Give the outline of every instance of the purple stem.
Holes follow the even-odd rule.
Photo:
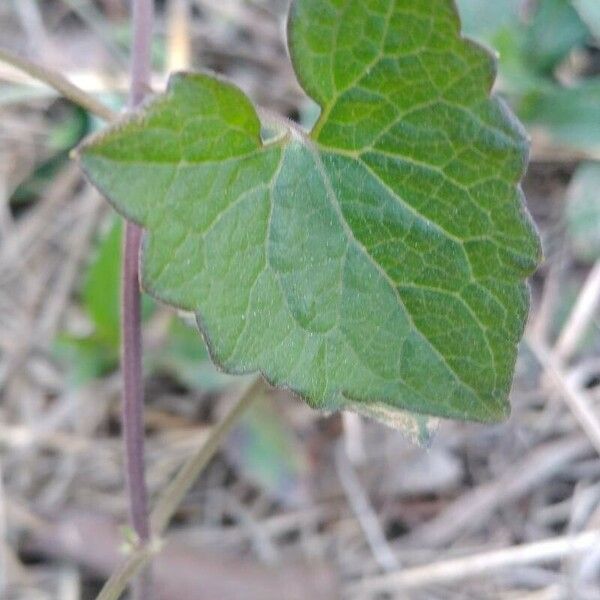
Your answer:
[[[150,88],[151,70],[151,49],[154,14],[153,0],[133,0],[133,34],[130,97],[130,107],[133,108],[143,101]]]
[[[131,523],[141,543],[148,543],[150,536],[148,498],[145,479],[144,456],[144,407],[142,373],[141,304],[139,281],[139,260],[141,229],[135,224],[126,222],[122,276],[122,362],[123,384],[122,419],[126,466],[126,480],[129,498]],[[134,108],[143,100],[150,86],[151,68],[151,49],[153,22],[153,0],[133,0],[133,40],[129,107]],[[138,600],[149,600],[152,587],[149,570],[134,583],[133,596]]]
[[[122,366],[123,384],[122,419],[126,461],[126,476],[130,507],[130,517],[131,523],[140,540],[145,543],[149,538],[148,503],[144,471],[144,446],[143,391],[141,357],[140,293],[138,278],[138,261],[141,233],[140,228],[132,223],[126,222],[122,277]]]

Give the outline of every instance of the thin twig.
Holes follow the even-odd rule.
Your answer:
[[[75,163],[70,162],[63,170],[57,173],[44,192],[42,198],[36,211],[30,211],[19,219],[10,235],[0,241],[0,286],[8,286],[11,280],[19,276],[27,268],[26,264],[32,255],[47,238],[50,222],[63,201],[72,194],[74,189],[80,180],[80,173]]]
[[[222,421],[212,429],[208,438],[200,450],[186,462],[174,479],[157,501],[151,517],[152,530],[155,535],[161,535],[167,526],[190,487],[215,453],[221,441],[256,396],[263,385],[262,379],[256,377],[247,387],[243,389],[239,398],[232,409]]]
[[[600,303],[600,260],[598,260],[590,272],[578,297],[576,302],[567,320],[554,347],[554,351],[561,361],[567,362],[572,355],[576,350],[583,336],[586,332],[593,318]]]
[[[551,479],[575,460],[589,453],[591,449],[588,440],[579,433],[575,436],[563,438],[537,446],[516,463],[511,464],[509,469],[496,479],[478,486],[465,492],[448,505],[440,514],[413,530],[409,538],[412,546],[426,547],[430,548],[447,544],[459,537],[478,530],[488,523],[500,506],[517,501],[542,483]]]
[[[167,18],[167,47],[166,51],[167,73],[188,69],[191,63],[191,24],[189,12],[190,8],[188,0],[170,0],[168,7]]]
[[[600,455],[600,421],[591,406],[588,398],[582,389],[577,387],[574,383],[564,372],[560,361],[546,345],[529,335],[526,339],[528,345],[545,371],[556,385],[567,405],[580,424],[596,450]]]
[[[73,84],[59,73],[48,68],[23,58],[15,55],[8,51],[0,48],[0,61],[4,62],[26,73],[34,79],[44,83],[55,90],[66,98],[107,122],[111,122],[117,119],[118,115],[109,108],[81,89]]]
[[[345,411],[342,413],[343,427],[343,437],[345,449],[348,458],[353,466],[362,465],[367,461],[366,455],[362,417],[356,413]]]
[[[150,544],[143,546],[138,546],[125,562],[116,570],[113,573],[102,589],[96,600],[118,600],[129,584],[131,580],[138,576],[138,575],[157,552],[157,549]]]
[[[563,252],[561,252],[551,261],[549,261],[549,267],[544,280],[541,297],[533,314],[531,322],[529,326],[530,333],[538,339],[545,341],[547,340],[556,311],[557,304],[561,296],[560,288],[563,284],[562,280],[562,276],[565,270]]]
[[[160,496],[151,516],[152,531],[155,540],[161,536],[178,508],[183,498],[196,481],[199,475],[218,449],[220,443],[231,430],[241,415],[258,395],[264,383],[261,378],[257,377],[250,381],[240,392],[231,410],[220,423],[212,428],[208,437],[196,454],[189,458],[171,482]],[[151,541],[148,545],[136,547],[128,558],[106,583],[96,600],[118,600],[130,581],[136,576],[160,549],[160,543]]]
[[[54,339],[58,329],[79,273],[79,268],[87,253],[103,209],[105,205],[99,193],[89,185],[82,199],[82,204],[86,209],[84,214],[73,237],[73,242],[58,275],[52,282],[52,287],[48,289],[43,309],[36,325],[37,342]]]
[[[350,587],[349,594],[363,597],[376,595],[391,591],[419,587],[439,583],[445,583],[475,577],[513,566],[546,563],[589,550],[600,544],[600,531],[594,530],[585,532],[575,536],[565,536],[528,544],[517,545],[498,550],[483,552],[458,558],[440,561],[396,572],[368,578]]]
[[[376,562],[382,570],[389,572],[394,571],[400,567],[399,562],[388,543],[376,514],[351,465],[343,443],[339,442],[336,448],[335,456],[338,475],[348,501],[362,529]]]

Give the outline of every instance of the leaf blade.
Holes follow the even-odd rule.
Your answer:
[[[82,148],[82,166],[121,212],[147,229],[142,274],[144,287],[163,301],[195,312],[214,360],[230,373],[261,371],[272,383],[293,389],[315,406],[329,410],[349,406],[390,422],[395,411],[408,410],[431,415],[487,421],[505,418],[512,371],[528,303],[524,280],[540,256],[537,238],[524,210],[518,185],[526,160],[527,145],[521,129],[501,103],[488,97],[494,74],[490,55],[462,38],[452,2],[298,0],[293,7],[288,27],[291,55],[301,82],[322,107],[322,114],[310,137],[293,127],[274,143],[261,144],[257,114],[243,94],[231,85],[205,75],[176,75],[164,95],[143,113]],[[350,46],[339,52],[326,44],[335,30]],[[307,43],[319,45],[311,59]],[[331,35],[322,32],[329,21]]]

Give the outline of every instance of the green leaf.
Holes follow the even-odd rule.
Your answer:
[[[224,449],[229,459],[237,466],[244,476],[258,484],[269,496],[289,506],[300,506],[306,503],[309,497],[308,484],[310,466],[306,444],[302,444],[297,434],[286,420],[273,397],[262,393],[244,413],[230,436]]]
[[[597,152],[600,147],[600,78],[595,78],[585,80],[570,88],[565,88],[553,84],[541,86],[527,94],[520,100],[519,114],[528,124],[537,125],[543,129],[554,139],[563,144],[585,151]]]
[[[587,28],[582,22],[577,12],[573,7],[571,0],[543,0],[539,5],[531,24],[525,49],[527,57],[531,65],[542,72],[551,73],[558,65],[574,48],[583,46],[588,36]]]
[[[529,304],[524,279],[534,269],[539,257],[538,239],[523,206],[519,182],[526,164],[527,144],[522,129],[503,104],[489,96],[494,77],[494,60],[488,53],[460,36],[458,18],[452,0],[297,0],[292,6],[288,29],[290,52],[300,83],[323,111],[310,136],[291,124],[282,124],[280,138],[262,143],[259,117],[248,99],[234,86],[206,73],[173,75],[167,91],[141,112],[88,143],[80,150],[83,168],[119,211],[146,228],[142,268],[143,287],[162,301],[196,313],[213,359],[230,374],[261,370],[272,383],[291,388],[317,408],[352,408],[394,425],[404,420],[403,410],[455,418],[494,421],[505,417],[516,351]]]
[[[86,337],[77,337],[67,334],[61,334],[54,340],[52,350],[53,356],[60,362],[64,364],[67,383],[70,388],[79,388],[102,376],[113,371],[118,364],[118,349],[105,343],[93,335]]]
[[[600,40],[600,3],[596,0],[572,0],[574,6],[583,22],[587,25],[588,29],[597,40]]]
[[[116,215],[112,215],[107,230],[99,240],[86,274],[82,289],[83,306],[94,326],[94,337],[100,342],[111,348],[119,349],[120,339],[120,294],[123,223]],[[142,321],[148,320],[154,309],[154,303],[152,299],[143,294],[142,299]]]
[[[122,244],[122,219],[112,219],[109,230],[99,243],[95,254],[87,271],[82,291],[82,297],[84,306],[95,327],[95,334],[108,345],[118,349],[120,338],[120,305],[119,301],[121,248]]]
[[[185,323],[179,317],[174,316],[170,324],[168,335],[164,345],[155,351],[151,351],[147,357],[147,362],[151,371],[167,374],[182,384],[192,389],[198,389],[207,392],[220,392],[231,382],[231,377],[217,370],[211,363],[205,346],[198,338],[197,332]]]

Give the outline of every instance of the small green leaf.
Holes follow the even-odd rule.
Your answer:
[[[120,267],[122,239],[122,219],[112,218],[109,229],[96,248],[96,252],[87,271],[82,291],[83,304],[95,328],[95,334],[108,345],[117,348],[119,347],[120,333],[120,306],[119,301]]]
[[[302,86],[321,107],[321,116],[309,136],[289,123],[275,141],[261,142],[259,117],[248,99],[234,86],[206,73],[173,75],[167,91],[144,110],[86,144],[80,153],[84,170],[121,213],[145,227],[142,275],[144,288],[166,303],[196,312],[213,359],[230,374],[261,370],[272,383],[293,389],[313,406],[326,409],[351,408],[396,425],[405,411],[490,422],[505,417],[517,346],[529,304],[524,278],[535,268],[539,255],[538,239],[523,206],[519,182],[526,164],[527,144],[522,129],[504,105],[489,96],[494,77],[494,58],[462,36],[452,0],[298,0],[292,5],[288,34],[291,58]]]

